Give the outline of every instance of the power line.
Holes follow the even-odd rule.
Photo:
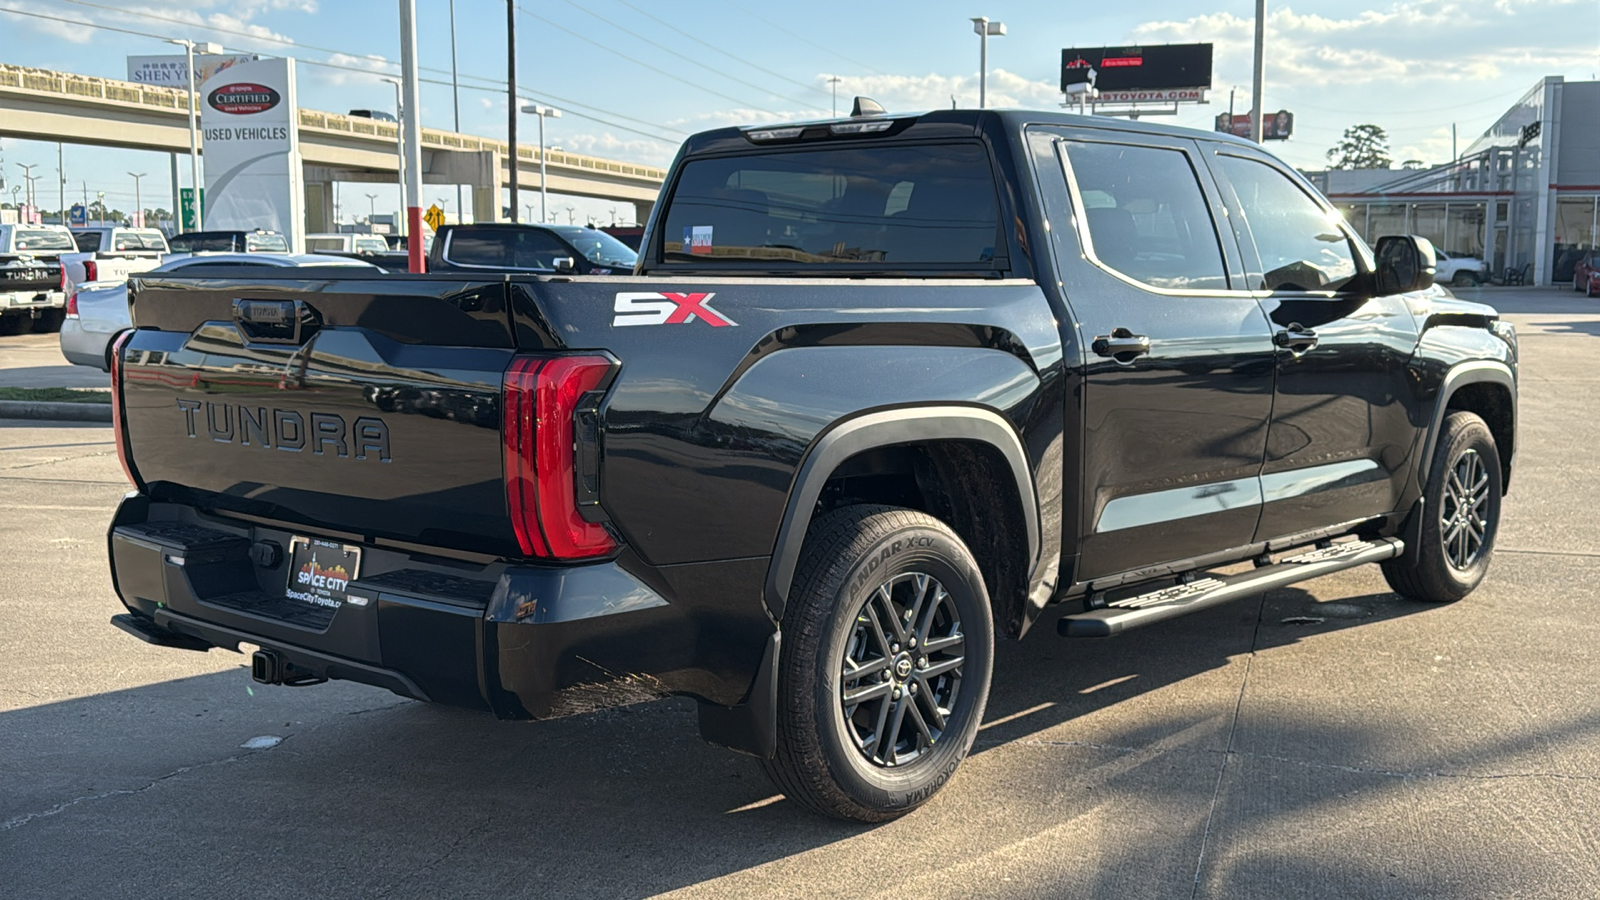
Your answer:
[[[750,61],[714,45],[655,16],[626,0],[617,0],[623,5],[673,31],[729,58],[755,69],[808,90],[827,96],[829,92],[815,85],[794,79]]]
[[[666,138],[570,109],[589,109],[681,135],[687,135],[684,131],[648,122],[600,108],[547,94],[543,97],[529,96],[519,93],[519,99],[561,103],[571,115],[667,144],[677,144],[679,140]],[[165,35],[66,18],[1,6],[0,11],[28,17],[165,41]],[[208,26],[197,26],[222,33],[238,35],[341,56],[373,59],[343,51],[300,44],[283,39],[260,37]],[[387,73],[366,68],[299,57],[294,58],[308,65],[360,73],[376,77]],[[119,10],[77,0],[62,0],[126,15],[137,16],[187,25],[193,24],[150,14]],[[505,94],[505,82],[499,82],[498,88],[466,84],[461,86],[466,89]],[[449,86],[451,82],[439,79],[419,78],[422,83]],[[373,60],[394,68],[398,65],[384,58]],[[484,76],[464,76],[489,82]],[[445,70],[427,68],[441,73]]]
[[[707,93],[771,115],[781,115],[774,111],[761,107],[746,100],[723,93],[639,60],[634,57],[603,44],[535,13],[519,4],[516,9],[525,15],[598,48],[661,75]]]
[[[604,17],[571,0],[561,0],[566,4],[591,17],[613,28],[675,56],[681,56],[679,52],[644,35],[638,33]],[[696,66],[740,84],[755,86],[745,79],[712,66],[698,60],[689,60]],[[773,92],[769,92],[776,96],[819,110],[825,109],[807,101]],[[810,87],[802,83],[801,87]]]
[[[888,74],[871,66],[843,55],[829,47],[819,44],[789,30],[782,26],[728,0],[724,0],[725,4],[734,8],[793,38],[862,68],[880,75]]]

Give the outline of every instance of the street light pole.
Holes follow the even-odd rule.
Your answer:
[[[455,0],[450,0],[449,5],[451,49],[451,63],[453,98],[453,126],[456,133],[461,131],[457,58],[456,22],[455,15]],[[458,218],[464,210],[462,184],[457,183],[457,196]]]
[[[24,169],[24,176],[26,187],[24,194],[24,202],[30,207],[36,206],[35,202],[33,184],[34,178],[31,174],[31,169],[37,167],[37,164],[25,164],[17,163],[19,167]]]
[[[404,105],[402,101],[402,82],[398,79],[385,77],[381,79],[392,84],[395,90],[396,104],[397,134],[397,180],[399,187],[399,205],[402,212],[408,208],[407,197],[407,179],[404,125],[406,118]]]
[[[104,197],[105,195],[103,191],[97,191],[96,197],[99,208],[99,223],[102,227],[105,223],[105,211]]]
[[[539,154],[540,176],[540,192],[541,196],[540,207],[541,214],[540,219],[541,223],[548,223],[547,202],[547,180],[545,138],[545,121],[546,117],[558,118],[562,115],[560,109],[534,104],[522,106],[522,112],[534,114],[539,117]]]
[[[508,117],[509,177],[509,206],[511,219],[514,224],[517,219],[519,180],[516,79],[515,0],[507,0],[507,16]]]
[[[377,195],[370,193],[364,194],[369,200],[369,233],[372,233],[373,219],[375,215],[375,202]]]
[[[141,181],[142,177],[146,177],[146,173],[135,173],[129,172],[128,174],[135,179],[136,198],[135,221],[132,223],[134,227],[143,227],[143,213],[142,204]]]
[[[203,218],[202,185],[200,171],[197,84],[195,61],[196,42],[186,39],[168,39],[167,43],[183,46],[186,51],[189,92],[188,104],[189,118],[191,174],[194,208],[194,231],[203,230]],[[209,43],[200,46],[205,50],[220,52],[222,47]]]
[[[1263,121],[1264,43],[1266,4],[1265,0],[1256,0],[1254,39],[1254,69],[1252,91],[1252,109],[1250,113],[1250,132],[1251,140],[1259,144],[1263,141]]]
[[[986,108],[987,37],[992,36],[1002,36],[1006,34],[1006,28],[1004,24],[999,22],[992,22],[986,17],[975,17],[971,19],[974,32],[980,36],[980,88],[979,109]]]

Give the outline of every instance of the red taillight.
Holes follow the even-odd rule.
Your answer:
[[[566,356],[549,358],[517,357],[504,374],[503,430],[505,481],[512,523],[521,550],[525,555],[564,559],[585,558],[607,554],[616,548],[615,542],[604,526],[584,519],[578,511],[575,486],[575,417],[581,399],[603,382],[615,363],[608,358],[597,356]]]
[[[117,335],[113,340],[109,354],[110,379],[112,394],[112,427],[118,458],[127,479],[135,486],[139,485],[131,469],[129,441],[124,428],[123,415],[122,383],[123,355],[126,346],[134,333],[131,329]]]
[[[77,293],[76,288],[68,292],[64,309],[65,315],[69,317],[79,317]]]
[[[84,280],[90,282],[98,280],[98,270],[97,263],[91,259],[84,262],[85,276]],[[65,279],[65,267],[63,267],[63,279]]]

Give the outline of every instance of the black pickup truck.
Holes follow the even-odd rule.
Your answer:
[[[1052,113],[956,110],[706,132],[688,139],[671,171],[631,277],[432,274],[372,277],[346,271],[137,275],[131,283],[135,326],[116,350],[116,444],[136,489],[120,506],[108,536],[121,628],[153,644],[200,649],[254,644],[254,679],[291,686],[345,678],[509,718],[545,718],[677,694],[697,699],[704,738],[757,756],[786,795],[823,814],[874,822],[911,811],[944,785],[968,751],[985,712],[996,637],[1021,638],[1042,615],[1068,638],[1105,637],[1327,572],[1378,562],[1396,592],[1423,601],[1457,601],[1485,577],[1515,445],[1516,332],[1491,309],[1432,289],[1432,248],[1419,237],[1383,238],[1372,253],[1304,179],[1256,146],[1218,134]]]

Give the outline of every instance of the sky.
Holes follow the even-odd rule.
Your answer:
[[[1098,4],[1036,0],[894,0],[872,4],[842,0],[516,0],[519,95],[563,109],[563,118],[547,122],[547,143],[571,151],[665,167],[685,134],[714,127],[830,116],[835,88],[842,112],[859,93],[896,112],[977,104],[979,40],[968,19],[981,14],[1007,25],[1006,36],[989,38],[988,106],[1058,109],[1061,48],[1203,42],[1216,44],[1211,100],[1153,120],[1209,130],[1236,88],[1236,111],[1249,109],[1254,0],[1159,0]],[[1323,168],[1326,152],[1352,124],[1374,123],[1388,131],[1393,159],[1441,163],[1452,158],[1451,126],[1456,125],[1462,150],[1544,75],[1591,81],[1600,69],[1600,3],[1595,0],[1302,0],[1293,4],[1268,0],[1264,109],[1295,112],[1295,137],[1268,148],[1302,169]],[[0,62],[124,79],[126,56],[167,54],[166,36],[218,42],[230,50],[298,58],[299,105],[318,110],[393,109],[393,88],[378,78],[399,71],[398,0],[0,0]],[[503,0],[454,0],[462,132],[505,138],[506,4]],[[63,163],[70,187],[104,192],[111,207],[134,207],[134,173],[142,172],[145,207],[170,206],[169,160],[165,154],[67,145]],[[424,126],[452,129],[450,0],[416,0]],[[55,207],[56,144],[0,139],[7,198],[28,163],[38,165],[42,206]],[[601,221],[632,219],[632,205],[552,196],[552,216]],[[350,184],[340,196],[342,221],[366,215],[372,191],[380,212],[398,202],[396,189]],[[429,185],[424,198],[454,211],[455,189]],[[525,116],[520,140],[532,141],[537,121]]]

